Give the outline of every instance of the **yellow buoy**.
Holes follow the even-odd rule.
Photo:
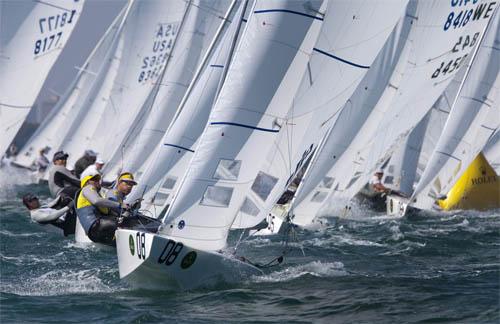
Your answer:
[[[469,166],[451,189],[444,200],[438,200],[439,205],[443,210],[462,209],[467,209],[484,210],[496,208],[500,208],[500,186],[499,177],[481,152]]]

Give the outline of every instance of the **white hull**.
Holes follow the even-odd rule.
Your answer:
[[[388,195],[386,199],[387,211],[387,215],[389,216],[398,217],[402,217],[406,215],[407,211],[410,207],[408,205],[409,202],[407,198],[399,197],[401,196],[392,195]]]
[[[275,205],[272,210],[270,214],[266,217],[266,221],[269,225],[267,227],[259,230],[252,230],[248,233],[252,236],[266,236],[279,234],[278,233],[287,215],[290,205],[286,204],[287,205]]]
[[[93,243],[88,237],[85,232],[77,216],[75,231],[75,241],[78,243]]]
[[[195,249],[161,235],[141,231],[124,229],[118,229],[116,232],[117,252],[120,278],[124,279],[134,287],[159,290],[188,289],[211,286],[221,282],[231,283],[240,282],[249,276],[262,274],[261,270],[247,263],[221,253],[209,252]]]

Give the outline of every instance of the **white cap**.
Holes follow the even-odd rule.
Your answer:
[[[97,158],[95,163],[98,164],[105,164],[105,161],[101,158]]]

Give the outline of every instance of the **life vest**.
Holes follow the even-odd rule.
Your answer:
[[[101,215],[105,215],[109,214],[109,209],[101,207],[95,207],[83,194],[83,188],[78,194],[77,203],[76,205],[78,218],[87,235],[89,234],[89,230],[95,222]],[[96,191],[95,187],[89,187],[90,190]],[[99,196],[101,196],[100,192],[97,192]]]

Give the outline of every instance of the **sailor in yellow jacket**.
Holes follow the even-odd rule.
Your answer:
[[[93,173],[84,177],[81,181],[81,190],[78,194],[76,207],[78,218],[88,237],[94,242],[115,246],[114,234],[118,224],[118,219],[116,215],[120,215],[121,208],[127,205],[116,201],[109,200],[101,196],[101,177],[99,173]],[[115,210],[115,215],[111,215],[110,210]]]
[[[127,195],[132,191],[133,186],[138,183],[134,180],[133,173],[125,172],[120,174],[117,181],[116,188],[106,191],[106,198],[109,200],[115,201],[121,204],[123,204],[125,200]]]

